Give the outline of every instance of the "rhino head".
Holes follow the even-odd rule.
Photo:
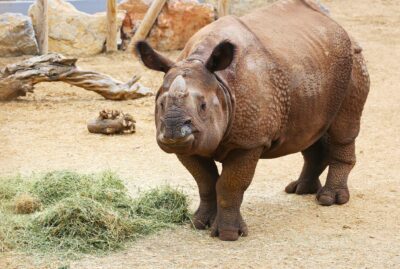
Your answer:
[[[157,133],[157,141],[162,150],[168,153],[185,154],[191,155],[210,156],[214,153],[221,141],[228,127],[230,114],[231,100],[214,72],[226,69],[233,62],[235,46],[226,40],[222,42],[210,50],[210,55],[206,61],[195,59],[185,59],[175,63],[155,51],[145,41],[140,41],[135,44],[137,54],[147,68],[165,73],[164,80],[156,96],[155,118]]]

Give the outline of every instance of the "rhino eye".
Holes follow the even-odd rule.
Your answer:
[[[205,102],[203,102],[202,104],[201,102],[200,108],[204,111],[205,111],[207,106]]]
[[[162,101],[160,104],[162,110],[164,110],[164,103]]]

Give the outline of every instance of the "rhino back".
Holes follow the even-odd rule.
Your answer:
[[[301,0],[281,1],[252,13],[238,19],[230,16],[222,18],[199,31],[190,41],[182,53],[181,58],[191,57],[206,60],[214,46],[226,38],[236,44],[237,52],[233,64],[226,70],[219,72],[219,75],[225,79],[235,96],[236,106],[233,124],[229,137],[221,146],[225,152],[233,147],[250,148],[264,144],[267,152],[272,142],[275,142],[272,150],[266,153],[265,157],[275,157],[299,151],[309,146],[325,132],[338,110],[345,96],[352,68],[351,47],[350,39],[344,29],[326,15]]]
[[[274,57],[279,63],[287,79],[289,102],[289,113],[287,123],[281,131],[279,138],[279,146],[271,153],[271,157],[282,155],[301,150],[309,146],[325,132],[339,109],[347,91],[352,69],[352,60],[351,41],[345,30],[325,14],[309,6],[305,1],[293,0],[289,1],[280,1],[273,5],[241,18],[246,25],[258,38],[260,42]]]

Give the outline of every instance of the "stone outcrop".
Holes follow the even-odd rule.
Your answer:
[[[215,20],[216,14],[213,5],[202,3],[196,0],[169,0],[160,13],[148,37],[148,41],[158,50],[171,50],[182,49],[190,37],[200,29]],[[119,5],[119,9],[127,11],[122,28],[122,35],[125,45],[128,43],[144,16],[152,0],[125,0]]]
[[[17,56],[28,54],[29,55],[33,55],[38,53],[38,46],[36,41],[32,23],[30,18],[21,14],[15,13],[5,13],[0,15],[0,57]]]
[[[63,0],[48,0],[49,35],[49,51],[71,55],[93,55],[103,51],[106,39],[107,25],[106,13],[89,14],[79,11],[71,4]],[[32,19],[34,27],[36,27],[39,14],[36,3],[33,3],[29,10],[29,14]],[[118,27],[122,26],[122,20],[125,14],[119,14],[118,19]]]

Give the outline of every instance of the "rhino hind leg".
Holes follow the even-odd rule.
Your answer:
[[[350,196],[347,184],[348,176],[356,162],[355,147],[355,140],[359,133],[360,127],[360,121],[362,112],[369,90],[369,78],[364,61],[360,53],[355,55],[351,80],[349,86],[349,93],[343,102],[340,109],[328,131],[329,139],[329,168],[325,186],[318,191],[317,198],[318,202],[322,205],[343,204],[349,201]]]
[[[317,194],[317,198],[318,202],[322,205],[329,206],[333,204],[343,204],[349,201],[350,196],[348,188],[347,183],[348,176],[353,167],[355,163],[355,145],[354,141],[344,144],[331,141],[330,145],[329,164],[328,176],[326,181],[325,186],[320,189]]]
[[[301,173],[299,177],[296,181],[291,182],[284,190],[288,193],[293,193],[301,195],[306,194],[312,194],[317,193],[321,186],[319,178],[320,174],[325,170],[328,164],[328,152],[327,135],[325,135],[316,142],[308,148],[302,152],[304,160],[304,164]]]
[[[329,166],[328,173],[325,185],[319,190],[316,197],[320,205],[329,206],[333,204],[346,204],[349,200],[350,196],[347,184],[348,176],[354,166],[356,161],[355,148],[355,138],[357,137],[359,130],[359,122],[346,119],[348,117],[339,111],[339,114],[328,131],[329,137],[329,155],[328,164]]]

